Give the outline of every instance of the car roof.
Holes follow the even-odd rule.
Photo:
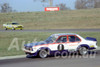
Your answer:
[[[11,22],[14,23],[18,23],[16,22]]]
[[[6,23],[9,24],[16,23],[18,22],[8,22],[10,23]]]
[[[51,36],[58,36],[69,35],[77,35],[79,34],[71,33],[57,33],[59,34],[54,34]]]

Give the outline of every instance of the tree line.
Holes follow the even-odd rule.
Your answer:
[[[75,4],[75,8],[78,9],[83,9],[96,8],[100,8],[100,0],[76,0]]]
[[[89,8],[100,8],[100,0],[76,0],[76,2],[75,2],[75,9],[89,9]],[[61,3],[56,5],[57,7],[60,7],[60,10],[70,10],[70,8],[69,7],[67,7],[67,4]],[[51,0],[41,0],[41,2],[51,1]],[[35,0],[36,2],[37,0]],[[53,1],[53,0],[52,0]]]
[[[0,4],[0,12],[3,13],[16,12],[16,10],[13,10],[11,6],[7,3],[2,3],[4,4]]]
[[[76,0],[75,5],[75,9],[83,9],[96,8],[100,8],[100,0]],[[8,4],[10,3],[3,3],[5,4],[0,4],[0,12],[3,13],[13,12],[17,12],[17,11],[12,9],[12,7]],[[67,7],[67,4],[61,3],[56,5],[58,7],[60,7],[60,10],[69,10],[71,9]],[[45,2],[47,0],[40,0],[41,2]],[[37,0],[33,0],[35,1]],[[54,0],[52,0],[52,1],[53,1]]]

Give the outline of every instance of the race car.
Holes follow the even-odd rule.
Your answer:
[[[95,49],[99,46],[97,46],[97,42],[96,38],[88,37],[84,38],[77,34],[73,33],[61,33],[57,34],[53,34],[45,40],[43,41],[38,42],[34,43],[29,43],[24,45],[25,48],[23,49],[27,56],[29,55],[32,56],[38,56],[42,58],[46,58],[48,56],[56,53],[57,51],[61,52],[65,51],[68,52],[72,51],[70,52],[77,52],[81,55],[86,55],[90,49],[91,50]]]
[[[21,25],[15,22],[11,23],[9,23],[3,24],[3,28],[6,30],[10,29],[14,30],[18,29],[22,30],[23,29],[23,25]]]

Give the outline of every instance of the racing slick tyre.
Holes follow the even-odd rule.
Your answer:
[[[19,29],[22,30],[24,29]]]
[[[79,55],[87,55],[88,53],[88,49],[85,47],[80,47],[78,50]]]
[[[39,57],[42,58],[46,58],[48,56],[48,52],[47,51],[43,49],[44,50],[40,50],[39,53]]]
[[[6,28],[5,26],[5,30],[9,30]]]
[[[12,28],[12,30],[15,30],[15,28]]]

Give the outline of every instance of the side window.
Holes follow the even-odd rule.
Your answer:
[[[69,42],[73,42],[80,41],[80,39],[78,37],[74,36],[69,36],[68,39],[69,37]]]
[[[6,24],[9,25],[9,23]]]
[[[77,37],[76,37],[76,41],[82,41]]]
[[[6,24],[9,25],[11,25],[11,23]]]
[[[58,43],[63,43],[67,42],[67,36],[62,36],[55,42]]]
[[[69,36],[68,39],[69,37],[69,42],[75,42],[75,36]]]

